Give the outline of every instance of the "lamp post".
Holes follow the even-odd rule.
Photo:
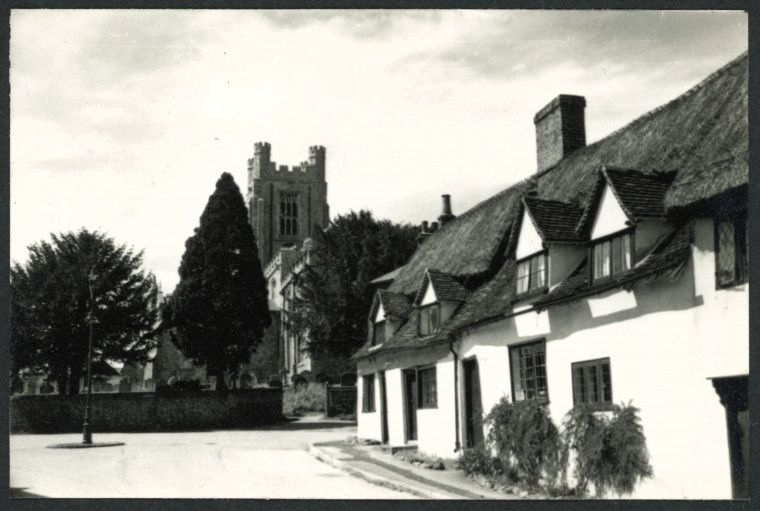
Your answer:
[[[96,276],[91,268],[88,278],[88,284],[90,295],[89,333],[87,368],[87,389],[83,427],[83,444],[92,444],[92,434],[90,424],[90,410],[91,388],[92,345],[93,337],[94,296],[92,286]]]

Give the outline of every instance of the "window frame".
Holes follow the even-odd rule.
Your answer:
[[[280,236],[287,237],[298,237],[299,233],[299,214],[298,192],[282,191],[279,195],[279,206],[280,204],[279,215],[280,228],[279,230]]]
[[[375,398],[375,373],[362,376],[362,413],[376,413]]]
[[[548,287],[548,269],[549,265],[548,256],[548,250],[543,250],[526,257],[516,260],[516,273],[515,284],[516,294],[518,298],[528,297],[537,294],[543,293]],[[531,264],[534,259],[538,259],[539,257],[543,257],[543,285],[539,286],[533,287],[533,276],[539,273],[531,271]],[[520,266],[528,264],[528,288],[524,291],[520,291]]]
[[[545,404],[549,403],[547,364],[546,338],[542,338],[523,343],[515,344],[509,346],[509,369],[512,398],[513,402],[521,401],[534,400],[541,404]],[[524,397],[520,399],[516,398],[515,384],[516,378],[520,378],[520,384],[523,388],[522,393],[526,393],[525,386],[522,384],[525,379],[522,374],[522,363],[517,364],[519,373],[514,372],[515,362],[515,358],[518,354],[519,350],[540,345],[543,349],[543,373],[544,387],[543,389],[544,395],[541,395],[541,390],[538,386],[539,376],[536,372],[532,379],[536,382],[534,389],[527,389],[535,392],[535,397]],[[534,352],[533,357],[536,357]]]
[[[592,241],[589,247],[588,253],[589,267],[589,278],[591,283],[601,283],[611,280],[616,276],[621,274],[634,268],[636,264],[635,235],[635,229],[631,227],[599,238]],[[627,235],[629,238],[630,267],[614,272],[614,253],[613,248],[615,239],[622,238]],[[608,266],[609,272],[606,276],[595,277],[596,258],[595,253],[596,247],[604,244],[609,243],[609,249],[610,253]]]
[[[729,215],[720,216],[714,217],[714,252],[716,289],[725,289],[747,283],[749,279],[749,268],[748,259],[749,255],[748,240],[748,216],[746,208]],[[729,281],[721,282],[720,277],[720,225],[724,223],[729,223],[733,225],[734,272],[734,278]]]
[[[435,302],[435,303],[419,306],[417,311],[418,319],[417,332],[419,336],[424,336],[431,335],[439,331],[441,326],[441,306],[440,302]],[[428,331],[423,333],[423,313],[432,310],[437,310],[437,320],[435,325],[431,327],[430,317],[432,316],[428,313],[427,315]]]
[[[417,409],[438,409],[437,394],[437,365],[431,365],[416,368],[417,392]],[[427,379],[423,381],[423,375],[427,375]],[[432,378],[429,377],[432,373]]]
[[[610,357],[599,358],[571,363],[571,384],[573,396],[573,406],[582,406],[595,411],[607,411],[612,410],[614,406],[614,402],[612,386],[611,367]],[[599,372],[599,376],[594,386],[597,394],[601,400],[591,402],[580,400],[579,392],[580,388],[576,384],[576,369],[584,370],[591,367]],[[605,364],[607,366],[609,393],[609,400],[605,400],[605,392],[604,369]],[[586,385],[584,381],[583,389],[585,394]],[[584,379],[586,374],[584,371],[583,375]]]

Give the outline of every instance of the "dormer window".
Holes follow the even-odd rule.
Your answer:
[[[540,253],[517,262],[517,291],[518,295],[525,294],[542,289],[546,287],[547,277],[546,251]]]
[[[419,308],[419,334],[423,336],[431,334],[437,331],[440,325],[440,305],[436,303],[437,304],[427,305]]]
[[[375,322],[373,328],[374,328],[372,341],[372,345],[378,345],[382,344],[385,340],[385,336],[386,320],[381,320],[383,321]]]
[[[603,280],[612,276],[623,272],[632,268],[633,264],[633,252],[632,233],[629,231],[622,234],[618,233],[600,240],[595,243],[592,248],[593,274],[593,281]]]

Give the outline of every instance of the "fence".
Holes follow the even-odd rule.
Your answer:
[[[333,386],[328,384],[326,387],[326,396],[325,417],[341,417],[356,416],[357,390],[356,386]]]

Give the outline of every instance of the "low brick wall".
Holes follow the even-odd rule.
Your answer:
[[[354,386],[327,386],[326,395],[326,407],[325,414],[327,417],[352,416],[356,416],[357,388]]]
[[[91,424],[93,432],[180,431],[249,427],[255,425],[275,422],[282,419],[282,390],[278,388],[255,388],[257,389],[234,390],[226,393],[200,392],[93,394],[91,398]],[[31,396],[11,396],[10,403],[10,433],[61,433],[80,432],[82,428],[86,396],[37,395]]]

